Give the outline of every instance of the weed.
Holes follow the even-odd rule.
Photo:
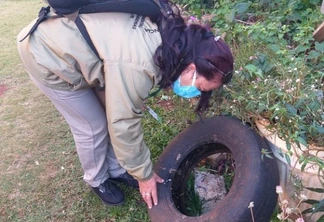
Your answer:
[[[287,221],[291,215],[292,216],[295,213],[297,216],[296,222],[304,222],[304,220],[302,214],[302,213],[298,208],[303,201],[307,200],[307,198],[306,196],[302,194],[299,196],[298,197],[300,200],[296,206],[290,207],[288,206],[289,202],[285,199],[283,199],[282,195],[283,191],[281,187],[279,186],[276,187],[276,192],[278,193],[279,197],[279,201],[278,205],[279,205],[281,211],[277,216],[277,218],[281,221]]]
[[[203,207],[203,203],[195,189],[195,179],[194,172],[191,172],[186,182],[187,190],[186,188],[185,197],[185,201],[186,215],[191,216],[198,216],[202,214]]]

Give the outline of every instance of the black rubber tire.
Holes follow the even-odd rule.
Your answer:
[[[171,182],[164,184],[158,184],[158,190],[159,204],[148,211],[152,222],[180,222],[184,221],[207,222],[251,222],[252,218],[250,210],[248,207],[250,202],[254,202],[253,213],[255,222],[269,222],[272,214],[277,203],[276,185],[279,185],[279,175],[277,163],[274,158],[262,157],[261,149],[271,150],[265,140],[258,135],[254,130],[237,119],[223,116],[219,116],[205,119],[195,123],[175,137],[163,152],[155,165],[155,172],[161,177],[166,180],[171,178]],[[183,188],[185,180],[195,165],[208,156],[220,152],[228,152],[232,153],[235,163],[235,176],[231,187],[228,193],[218,205],[212,210],[200,216],[194,217],[187,216],[179,211],[175,206],[175,201],[179,201],[177,197]]]

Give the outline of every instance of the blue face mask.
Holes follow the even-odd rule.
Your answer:
[[[196,70],[195,70],[192,83],[191,86],[181,86],[181,81],[180,79],[181,75],[173,84],[173,91],[175,94],[184,98],[190,98],[195,97],[200,95],[201,93],[195,86],[194,84],[196,79]]]

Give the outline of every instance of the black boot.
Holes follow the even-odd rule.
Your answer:
[[[138,181],[127,172],[125,172],[125,173],[115,178],[109,178],[109,180],[116,182],[120,182],[128,186],[130,186],[134,188],[138,189],[139,187]]]
[[[98,187],[92,187],[93,192],[102,200],[105,204],[113,206],[118,206],[123,204],[124,202],[124,195],[122,191],[114,184],[108,179]]]

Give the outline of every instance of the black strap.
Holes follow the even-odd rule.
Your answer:
[[[150,17],[154,22],[158,19],[161,14],[167,17],[173,14],[172,9],[168,3],[168,0],[161,0],[160,6],[153,0],[149,1],[145,0],[127,1],[120,0],[118,1],[101,1],[94,0],[93,4],[85,5],[79,9],[79,13],[83,14],[101,12],[123,12],[134,13]],[[75,21],[74,21],[80,32],[92,50],[101,61],[99,54],[94,45],[84,24],[78,14]],[[20,40],[20,42],[24,40],[36,30],[39,24],[47,19],[47,15],[50,11],[50,6],[46,7],[42,7],[39,13],[38,18],[36,22],[31,29],[24,38]],[[57,12],[58,17],[65,17],[64,15]],[[160,7],[164,9],[161,11]],[[164,11],[167,15],[167,16],[163,13]],[[147,10],[148,7],[151,10]]]
[[[96,55],[99,59],[100,59],[99,55],[90,37],[84,24],[78,15],[76,18],[75,23],[79,30],[82,35],[92,50]],[[21,42],[24,40],[35,31],[40,23],[44,21],[48,18],[47,15],[50,11],[50,6],[46,7],[42,7],[40,11],[39,10],[38,18],[36,22],[29,31],[26,35],[26,36],[22,38],[22,39],[18,41]],[[59,17],[63,17],[63,15],[58,15]]]
[[[36,22],[30,30],[23,39],[19,40],[19,42],[21,42],[34,32],[37,28],[39,24],[47,19],[47,14],[48,14],[50,10],[50,6],[46,7],[42,7],[40,11],[39,10],[38,18]]]
[[[77,26],[80,32],[92,50],[100,60],[101,60],[101,59],[98,52],[93,44],[93,43],[86,28],[84,24],[79,16],[79,14],[76,18],[75,23]]]
[[[98,1],[94,4],[89,4],[82,7],[79,11],[80,14],[85,14],[103,12],[123,12],[132,14],[136,14],[149,17],[154,21],[156,21],[159,16],[161,15],[161,11],[158,4],[153,0],[131,0],[133,1],[125,0],[111,0],[109,1]]]

